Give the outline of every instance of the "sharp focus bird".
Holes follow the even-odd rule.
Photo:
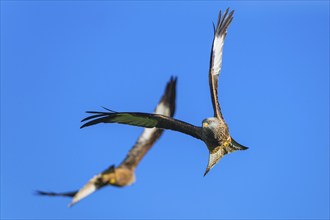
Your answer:
[[[82,120],[82,122],[87,122],[80,127],[82,128],[100,123],[117,123],[150,128],[158,128],[174,130],[191,136],[201,140],[205,143],[209,151],[209,161],[204,176],[208,173],[211,168],[226,154],[239,150],[245,150],[248,148],[241,145],[234,140],[230,135],[228,127],[223,117],[218,100],[218,94],[217,90],[218,86],[218,79],[222,64],[222,55],[225,37],[226,39],[227,30],[233,19],[233,15],[234,11],[229,12],[228,8],[223,15],[220,10],[217,23],[214,32],[214,36],[210,58],[209,81],[212,103],[214,111],[214,116],[207,118],[202,121],[202,127],[195,126],[190,124],[164,115],[135,112],[118,112],[110,111],[106,112],[86,111],[92,115]]]
[[[163,129],[151,128],[145,128],[143,132],[125,158],[120,165],[116,167],[113,165],[108,168],[102,172],[96,175],[91,179],[89,180],[87,184],[77,191],[68,192],[60,193],[51,192],[37,191],[37,194],[41,195],[52,196],[62,196],[73,197],[72,202],[68,205],[71,206],[75,204],[82,199],[86,197],[95,191],[107,185],[111,185],[119,187],[123,187],[132,184],[135,180],[135,170],[137,166],[144,156],[150,149],[153,145],[159,138],[163,132]],[[177,78],[172,77],[167,84],[165,91],[162,97],[155,110],[155,114],[166,115],[164,116],[173,117],[175,110],[176,88],[176,84]]]

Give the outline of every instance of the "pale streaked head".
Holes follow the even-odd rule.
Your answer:
[[[219,125],[219,119],[218,119],[214,117],[209,117],[211,118],[207,118],[202,121],[202,126],[203,128],[207,128],[212,130],[216,129]]]

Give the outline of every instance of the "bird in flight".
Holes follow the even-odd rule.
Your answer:
[[[125,158],[120,165],[116,167],[113,165],[108,168],[102,172],[96,175],[88,181],[89,182],[80,189],[81,190],[76,191],[60,193],[40,191],[35,192],[40,195],[51,196],[61,196],[74,197],[68,207],[70,207],[97,190],[105,186],[110,185],[119,187],[123,187],[132,184],[135,180],[135,170],[137,166],[142,159],[145,155],[159,138],[164,130],[156,128],[145,128],[143,132]],[[163,95],[155,110],[155,114],[164,115],[168,117],[172,117],[175,111],[176,85],[177,78],[171,77],[170,81],[167,84]]]
[[[228,8],[223,15],[220,10],[216,27],[214,27],[214,36],[210,58],[209,81],[211,98],[215,116],[204,119],[201,127],[197,126],[175,119],[171,117],[155,113],[155,114],[136,112],[115,112],[110,110],[106,112],[90,111],[85,112],[93,115],[81,120],[86,123],[81,126],[82,128],[101,123],[116,123],[149,128],[159,128],[172,130],[180,132],[201,140],[205,143],[209,151],[209,158],[207,167],[204,176],[214,167],[224,155],[239,150],[249,149],[235,141],[230,135],[228,127],[222,115],[218,99],[218,79],[222,64],[222,57],[224,42],[227,32],[227,30],[233,19],[233,15],[234,11],[230,11],[230,13]]]

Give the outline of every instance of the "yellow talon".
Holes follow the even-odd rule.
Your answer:
[[[116,182],[115,178],[111,178],[109,182],[111,183],[109,184],[114,184]]]

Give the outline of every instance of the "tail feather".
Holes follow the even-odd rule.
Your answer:
[[[217,164],[226,153],[223,147],[219,147],[219,149],[218,150],[213,152],[212,154],[210,151],[209,156],[208,164],[206,170],[204,174],[205,177],[207,173]]]
[[[242,145],[237,142],[232,138],[230,139],[232,140],[230,146],[235,150],[246,150],[249,148],[247,147]]]
[[[206,170],[204,174],[204,176],[220,161],[223,156],[229,153],[239,150],[246,150],[249,148],[238,143],[232,138],[231,139],[231,143],[226,147],[219,147],[219,149],[218,150],[214,150],[212,154],[210,151],[208,164]]]

